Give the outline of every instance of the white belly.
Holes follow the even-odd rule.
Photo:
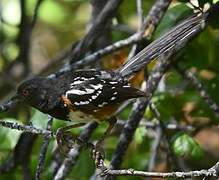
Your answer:
[[[93,121],[97,121],[98,123],[98,118],[97,120],[94,116],[86,114],[80,111],[73,111],[75,112],[70,112],[69,115],[69,119],[73,121],[84,123],[87,123]]]

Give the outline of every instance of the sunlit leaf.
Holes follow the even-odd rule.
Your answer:
[[[19,136],[21,133],[22,132],[17,130],[4,127],[5,128],[1,128],[0,135],[1,142],[0,147],[0,149],[5,149],[3,150],[7,149],[10,150],[8,149],[13,149],[15,146],[19,138]],[[18,122],[14,119],[4,119],[4,121],[11,122]]]
[[[142,143],[146,132],[146,128],[144,127],[140,127],[136,130],[135,135],[135,141],[137,144],[141,144]]]
[[[175,138],[175,139],[172,145],[172,148],[175,154],[180,157],[183,157],[191,159],[197,159],[197,160],[203,157],[203,152],[200,146],[199,145],[193,138],[186,134],[182,134]]]

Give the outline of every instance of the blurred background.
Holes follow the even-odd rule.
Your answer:
[[[53,0],[0,0],[0,103],[4,102],[15,93],[17,85],[22,81],[35,75],[48,75],[55,72],[68,62],[66,57],[68,52],[89,30],[100,9],[93,9],[95,3],[104,4],[103,0]],[[162,79],[152,100],[160,112],[160,120],[166,125],[178,125],[183,128],[175,129],[167,128],[167,135],[170,144],[169,148],[161,139],[158,149],[156,162],[152,170],[165,172],[171,170],[166,151],[168,147],[172,155],[177,159],[186,170],[209,168],[219,159],[219,130],[218,126],[219,120],[216,113],[212,111],[191,84],[172,67]],[[218,19],[213,22],[196,38],[185,48],[180,53],[179,64],[193,72],[199,80],[203,83],[212,99],[219,105],[219,29],[219,23]],[[0,179],[33,179],[38,161],[39,152],[42,142],[42,136],[35,135],[0,127]],[[157,120],[149,108],[145,112],[145,118],[135,133],[134,138],[123,161],[122,168],[131,168],[147,171],[150,160],[154,142],[158,134],[156,127]],[[136,13],[136,1],[123,1],[109,25],[103,37],[92,45],[91,52],[130,36],[138,30],[139,19]],[[184,18],[192,14],[193,10],[188,6],[187,1],[177,1],[173,0],[152,37],[152,41],[158,37]],[[21,106],[0,115],[0,119],[6,121],[19,122],[27,124],[32,123],[35,127],[46,128],[47,116],[36,110]],[[95,167],[88,150],[84,149],[69,176],[70,179],[88,179],[93,174]],[[58,165],[64,157],[57,152],[55,141],[51,140],[47,154],[45,166],[43,173],[43,179],[52,179]],[[120,66],[126,59],[131,47],[127,47],[103,57],[101,62],[91,66],[108,69],[114,69]],[[106,139],[104,148],[106,155],[106,163],[110,162],[120,132],[121,127]],[[100,138],[108,123],[102,123],[92,135],[93,141]],[[143,13],[145,17],[155,1],[150,0],[143,0]],[[143,74],[141,71],[132,82],[135,86],[139,87],[143,80]],[[125,121],[128,117],[131,107],[127,106],[118,117]],[[66,125],[67,123],[54,119],[53,129]],[[207,3],[213,3],[209,0],[200,0],[199,2],[202,7]],[[72,131],[76,136],[84,128],[80,128]],[[148,67],[149,73],[156,62],[152,62]],[[132,177],[120,177],[117,179],[140,179]],[[142,46],[147,45],[143,41]]]

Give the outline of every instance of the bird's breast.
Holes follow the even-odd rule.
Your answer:
[[[71,121],[76,121],[82,123],[87,123],[93,121],[99,122],[99,119],[98,119],[94,116],[90,114],[87,114],[81,111],[70,111],[68,117]]]

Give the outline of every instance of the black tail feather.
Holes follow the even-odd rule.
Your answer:
[[[156,40],[150,44],[135,56],[124,64],[118,71],[121,75],[122,76],[127,78],[128,77],[132,75],[138,71],[153,60],[157,58],[163,54],[167,52],[171,52],[173,54],[178,50],[185,46],[185,44],[201,31],[206,25],[206,24],[210,19],[211,17],[215,16],[216,12],[218,13],[219,6],[219,2],[211,7],[210,10],[206,12],[201,14],[202,13],[195,14],[192,16],[184,20],[169,31]]]

